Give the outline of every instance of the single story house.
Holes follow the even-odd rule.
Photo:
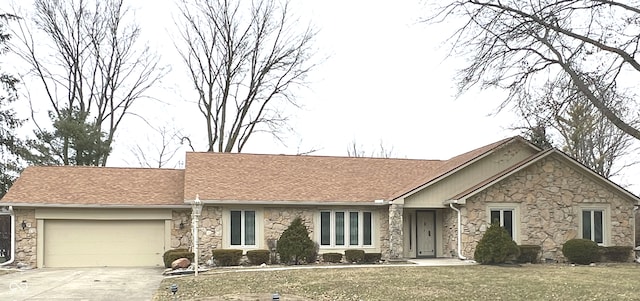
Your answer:
[[[197,199],[204,204],[198,224],[200,259],[203,263],[215,248],[268,249],[295,217],[302,217],[321,253],[358,249],[382,254],[385,259],[444,257],[473,258],[475,247],[492,220],[499,221],[518,244],[541,245],[543,258],[563,260],[561,249],[563,242],[573,238],[586,238],[607,246],[634,246],[634,209],[640,202],[637,196],[597,174],[555,148],[543,150],[517,136],[487,145],[446,160],[428,160],[216,153],[186,153],[185,169],[106,168],[102,167],[34,166],[27,168],[0,202],[0,219],[10,225],[10,234],[3,241],[11,247],[3,255],[8,264],[21,264],[36,267],[121,266],[154,266],[162,264],[161,255],[171,248],[191,248],[192,203]]]

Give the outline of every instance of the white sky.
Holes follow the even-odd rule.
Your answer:
[[[381,142],[387,147],[392,147],[394,156],[404,158],[445,159],[518,133],[508,129],[516,123],[513,114],[507,111],[491,116],[502,100],[500,93],[478,92],[468,93],[456,99],[453,78],[455,70],[463,65],[462,59],[446,59],[448,48],[443,43],[455,26],[435,26],[417,22],[420,18],[427,15],[426,6],[419,1],[395,1],[333,0],[315,1],[291,0],[305,26],[308,20],[320,30],[316,44],[320,58],[328,57],[308,78],[309,88],[298,91],[296,100],[305,107],[300,110],[290,110],[290,126],[296,130],[286,137],[285,146],[268,135],[254,136],[245,148],[245,152],[258,153],[294,154],[311,149],[319,149],[313,155],[345,156],[349,145],[354,141],[368,153],[378,150]],[[206,151],[206,128],[195,102],[185,99],[185,94],[193,90],[182,67],[171,38],[173,31],[172,11],[174,0],[146,0],[129,2],[137,7],[136,18],[150,43],[163,58],[163,64],[171,65],[172,70],[153,93],[167,104],[161,105],[145,100],[137,104],[135,110],[155,126],[166,124],[182,130],[191,138],[197,151]],[[136,162],[132,157],[131,145],[156,142],[153,130],[140,120],[133,116],[121,124],[109,166],[134,166]],[[635,184],[640,175],[637,168],[626,173],[624,177],[616,180],[623,184]],[[634,185],[631,191],[639,193],[640,185]],[[183,148],[178,160],[182,160],[187,147]]]

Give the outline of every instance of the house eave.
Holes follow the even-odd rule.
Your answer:
[[[178,204],[174,205],[142,204],[70,204],[48,203],[0,203],[0,206],[12,206],[15,208],[25,207],[32,208],[98,208],[129,209],[148,209],[152,208],[161,209],[186,209],[191,207],[187,205]]]
[[[201,199],[202,205],[262,205],[271,206],[269,205],[278,206],[360,206],[364,207],[377,206],[386,206],[390,204],[390,202],[377,200],[367,201],[287,201],[265,200],[207,200]],[[185,200],[184,202],[189,205],[193,204],[193,200]]]

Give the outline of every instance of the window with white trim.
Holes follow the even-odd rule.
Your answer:
[[[516,243],[520,243],[519,231],[520,215],[520,203],[488,203],[486,211],[487,223],[492,224],[490,223],[496,222],[506,230],[510,236]]]
[[[594,241],[599,244],[604,244],[605,238],[605,222],[605,213],[604,209],[582,209],[582,238],[587,239]]]
[[[496,208],[490,210],[490,223],[499,223],[499,225],[506,229],[510,236],[513,240],[514,228],[514,210],[510,208]]]
[[[252,210],[230,210],[230,245],[235,246],[256,246],[256,212]]]
[[[327,211],[320,211],[320,245],[328,247],[349,247],[372,246],[373,230],[372,232],[373,225],[372,212],[366,211]]]

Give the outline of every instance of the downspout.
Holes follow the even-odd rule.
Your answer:
[[[15,215],[12,206],[9,206],[9,210],[11,227],[11,255],[9,260],[0,264],[0,266],[3,266],[11,264],[15,261],[15,243],[16,241],[15,236],[16,236],[15,229]]]
[[[462,255],[461,240],[462,231],[461,224],[461,211],[453,205],[452,201],[451,203],[449,203],[450,208],[451,208],[457,212],[457,251],[458,257],[460,260],[464,260],[468,259],[466,257]]]

